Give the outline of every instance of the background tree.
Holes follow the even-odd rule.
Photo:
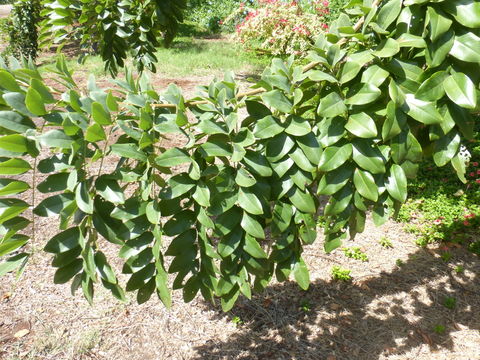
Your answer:
[[[34,0],[30,1],[24,0],[19,0],[14,3],[9,20],[8,28],[9,38],[9,45],[5,52],[8,54],[18,57],[22,56],[34,59],[37,57],[38,49],[38,36],[37,25],[40,19],[40,8],[41,10],[40,0]]]
[[[130,54],[139,72],[147,69],[155,72],[157,60],[155,53],[156,48],[160,45],[159,39],[163,38],[164,43],[167,47],[172,41],[178,29],[179,22],[183,21],[183,12],[186,7],[186,0],[99,0],[91,1],[69,0],[59,2],[54,0],[44,0],[42,4],[44,8],[41,15],[46,18],[41,25],[40,45],[55,44],[59,45],[59,51],[65,44],[78,40],[82,49],[87,53],[95,49],[102,57],[105,63],[105,68],[114,75],[118,72],[118,68],[124,66],[126,58]]]

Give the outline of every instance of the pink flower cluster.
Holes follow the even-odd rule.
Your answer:
[[[479,184],[480,184],[480,169],[476,169],[478,170],[471,171],[468,176],[472,178],[478,177],[475,180],[476,183]],[[478,162],[473,162],[471,165],[476,168],[478,168],[479,164]]]
[[[469,219],[473,219],[477,216],[473,213],[468,213],[470,214],[466,214],[464,215],[465,221],[464,219],[463,223],[465,226],[469,226],[472,224],[469,221]]]

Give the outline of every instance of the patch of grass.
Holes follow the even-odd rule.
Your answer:
[[[432,162],[424,162],[420,167],[417,178],[409,183],[409,200],[401,208],[398,219],[406,223],[405,230],[418,236],[416,242],[420,247],[439,241],[461,243],[467,243],[479,236],[480,221],[480,123],[474,140],[464,141],[471,155],[470,161],[467,167],[466,174],[467,183],[463,184],[458,178],[452,167],[448,165],[438,169]]]
[[[332,271],[331,269],[332,278],[333,280],[342,281],[346,282],[351,281],[352,278],[350,274],[351,272],[351,270],[345,269],[339,266],[333,266]]]
[[[367,262],[368,260],[368,256],[358,247],[353,247],[349,248],[344,248],[343,250],[346,257],[351,258],[357,260],[359,260],[363,262]]]
[[[459,265],[455,267],[454,270],[457,274],[463,273],[464,271],[464,267],[460,265]]]
[[[101,337],[99,331],[95,330],[91,330],[89,331],[84,333],[82,337],[81,337],[76,345],[76,349],[75,353],[83,355],[83,354],[87,354],[91,351],[100,343],[101,339]]]
[[[67,58],[66,62],[68,67],[70,71],[74,73],[79,72],[86,74],[92,74],[98,77],[107,76],[108,74],[104,69],[104,63],[100,56],[90,55],[85,57],[84,61],[80,63],[77,57]],[[36,62],[41,65],[39,67],[40,72],[44,73],[48,73],[50,68],[54,65],[56,60],[56,56],[46,55],[40,54]]]
[[[271,61],[265,57],[258,57],[251,53],[247,52],[238,45],[225,39],[212,40],[198,39],[190,37],[180,37],[175,40],[170,48],[165,48],[157,50],[158,64],[158,72],[168,76],[184,76],[193,74],[198,75],[207,75],[213,72],[224,72],[229,70],[236,71],[248,71],[254,73],[261,71]]]
[[[401,267],[405,264],[403,260],[399,259],[396,260],[396,265],[399,267]]]
[[[244,72],[254,75],[261,72],[270,62],[269,57],[258,57],[226,39],[211,39],[195,38],[187,36],[176,37],[170,48],[159,48],[156,53],[158,60],[156,72],[166,77],[176,78],[190,75],[203,76],[214,74],[220,76],[227,71]],[[91,73],[98,77],[109,75],[104,70],[104,64],[100,56],[90,55],[80,64],[77,57],[68,58],[67,64],[70,69],[75,72]],[[48,67],[55,62],[55,57],[49,56],[40,56],[38,62],[43,65],[39,68],[44,71],[48,71]],[[127,66],[131,66],[131,60],[127,60]]]

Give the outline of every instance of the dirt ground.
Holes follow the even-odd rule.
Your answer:
[[[7,17],[10,13],[12,9],[12,5],[0,5],[0,18]]]
[[[130,294],[128,304],[119,303],[105,290],[98,288],[94,306],[90,306],[79,294],[72,296],[69,285],[59,286],[53,284],[54,269],[50,266],[51,256],[40,251],[44,245],[56,232],[56,223],[50,219],[38,218],[37,225],[39,230],[34,246],[34,255],[20,280],[11,275],[0,279],[0,359],[71,360],[97,359],[112,360],[249,359],[348,360],[480,360],[480,259],[461,248],[451,247],[452,259],[446,263],[440,256],[444,248],[421,249],[414,244],[414,238],[403,230],[401,225],[392,221],[377,229],[369,220],[365,232],[354,241],[345,242],[345,246],[360,246],[370,258],[366,263],[346,258],[341,250],[327,256],[323,251],[321,234],[314,245],[307,247],[305,257],[311,271],[312,285],[308,291],[303,291],[293,282],[272,284],[264,293],[255,295],[252,300],[242,299],[230,313],[224,314],[218,304],[208,304],[199,297],[189,304],[184,304],[180,293],[175,293],[173,308],[168,310],[156,299],[142,305],[135,304],[134,296]],[[195,84],[206,84],[210,78],[163,79],[157,76],[154,80],[156,88],[165,88],[168,83],[176,82],[189,96],[193,94]],[[331,268],[336,265],[350,269],[353,281],[345,283],[331,280]],[[108,257],[114,259],[119,249],[108,243],[104,245]],[[391,240],[394,248],[384,248],[378,242],[383,236]],[[453,298],[456,302],[453,310],[444,306],[445,300]],[[464,272],[454,271],[457,266],[463,266]],[[121,282],[125,284],[126,276],[120,275]],[[113,261],[118,270],[122,263]]]

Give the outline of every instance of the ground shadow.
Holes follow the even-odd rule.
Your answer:
[[[308,292],[301,291],[295,283],[282,284],[271,287],[263,294],[255,296],[251,301],[243,299],[230,314],[217,313],[219,317],[227,317],[232,321],[241,323],[238,333],[224,342],[212,342],[196,348],[198,359],[299,359],[305,360],[338,359],[377,359],[386,354],[403,354],[425,343],[432,349],[453,349],[453,332],[463,329],[480,330],[480,289],[478,275],[480,271],[480,259],[462,249],[453,250],[455,258],[463,264],[464,272],[457,273],[452,265],[445,262],[425,249],[420,249],[389,273],[382,272],[377,276],[350,283],[341,283],[321,280],[314,282]]]
[[[221,36],[220,34],[213,33],[210,31],[206,29],[204,29],[193,23],[189,22],[184,22],[179,24],[178,31],[176,36],[181,36],[201,38],[217,38]]]

